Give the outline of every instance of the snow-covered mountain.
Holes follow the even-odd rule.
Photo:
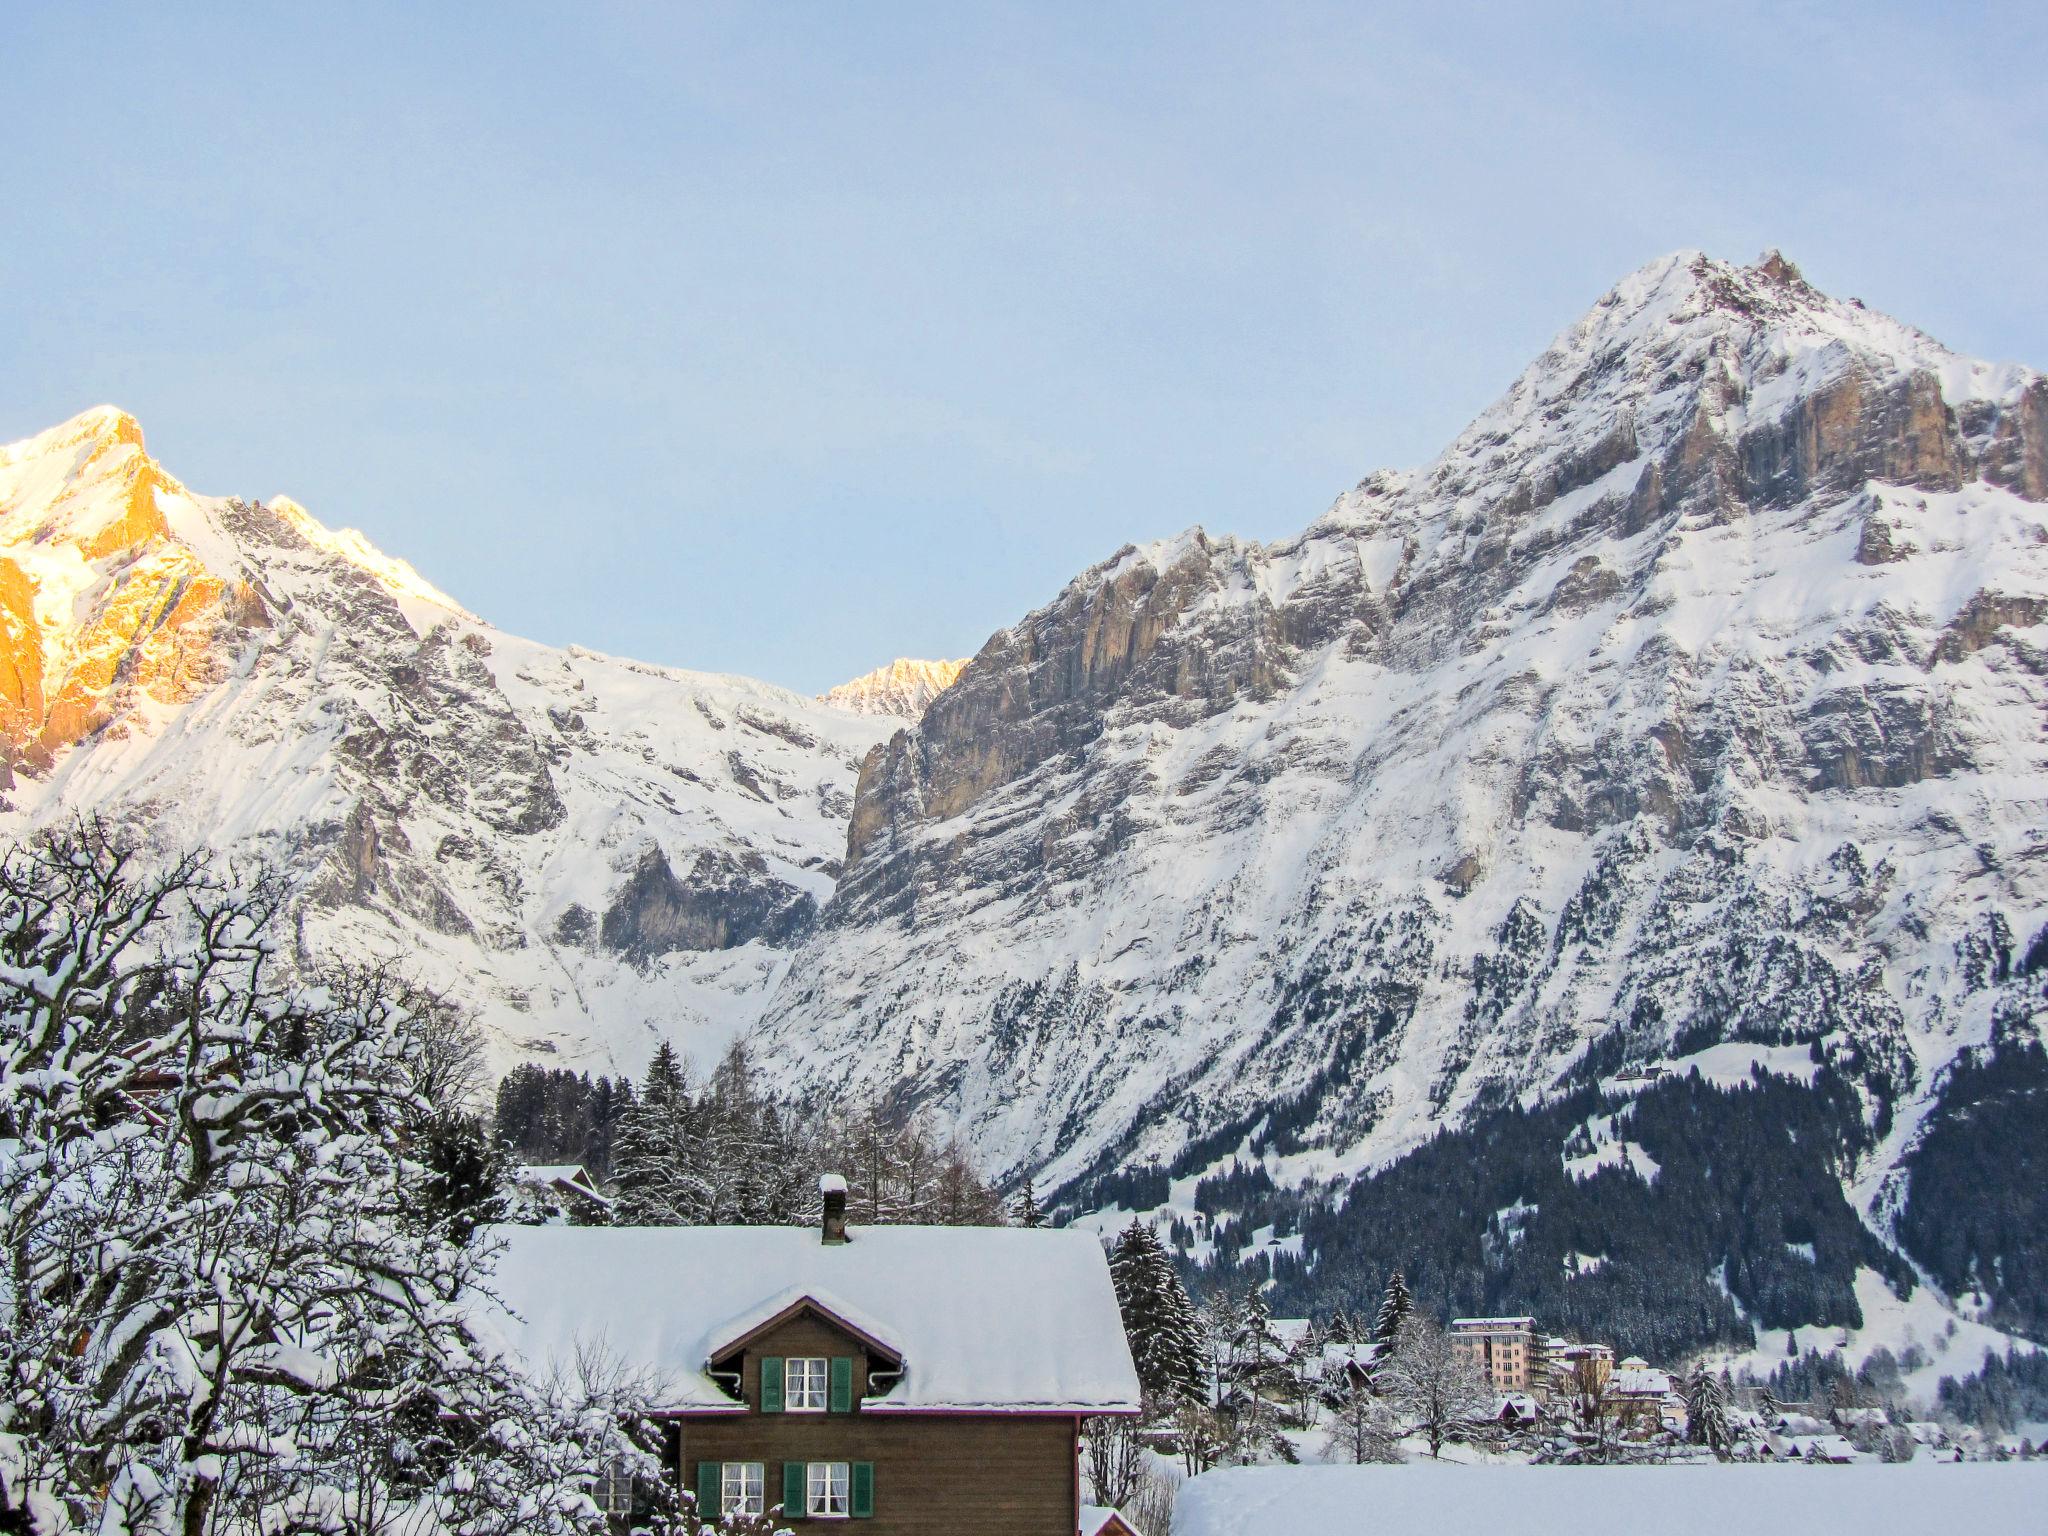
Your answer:
[[[855,715],[749,679],[679,671],[536,644],[496,630],[352,532],[331,532],[287,499],[256,503],[194,495],[148,457],[134,419],[104,407],[0,452],[0,731],[8,761],[0,823],[13,831],[85,810],[109,815],[165,850],[203,845],[271,860],[296,881],[300,956],[392,957],[478,1009],[503,1065],[541,1055],[637,1071],[659,1036],[706,1056],[757,1016],[794,936],[833,890],[859,759],[897,723]]]
[[[1138,1173],[1185,1208],[1196,1178],[1246,1151],[1280,1184],[1385,1167],[1389,1219],[1427,1203],[1432,1169],[1512,1108],[1557,1191],[1600,1177],[1666,1187],[1618,1099],[1577,1108],[1589,1085],[1643,1084],[1634,1067],[1682,1062],[1731,1087],[1757,1068],[1815,1092],[1801,1132],[1862,1215],[1820,1243],[1786,1212],[1817,1189],[1809,1167],[1772,1196],[1775,1262],[1822,1260],[1816,1289],[1745,1253],[1746,1278],[1708,1256],[1724,1236],[1700,1226],[1685,1252],[1706,1308],[1777,1308],[1776,1328],[1849,1319],[1851,1290],[1907,1271],[1863,1225],[1964,1287],[1983,1258],[1925,1190],[2018,1189],[1985,1164],[1984,1127],[2036,1127],[2048,1059],[1970,1049],[2040,1038],[2048,948],[2048,382],[2024,368],[1976,363],[1855,302],[1825,298],[1775,255],[1746,268],[1687,253],[1649,265],[1607,294],[1429,467],[1365,480],[1297,538],[1266,546],[1200,532],[1114,554],[964,665],[900,663],[815,701],[751,680],[668,670],[524,641],[487,626],[405,566],[293,506],[194,496],[146,456],[134,421],[103,409],[0,452],[0,712],[7,829],[97,809],[168,850],[198,844],[266,856],[295,877],[301,956],[395,956],[479,1008],[504,1063],[541,1054],[635,1070],[660,1035],[702,1055],[748,1028],[784,1084],[887,1089],[954,1118],[990,1168],[1082,1195]],[[1493,1252],[1563,1244],[1508,1191],[1478,1191]],[[1326,1204],[1302,1238],[1361,1275],[1387,1255],[1337,1252],[1344,1219]],[[1648,1089],[1636,1120],[1675,1145],[1688,1105]],[[1998,1282],[1992,1300],[2016,1317],[2028,1282]]]
[[[968,660],[925,660],[898,658],[889,664],[832,688],[818,697],[822,703],[861,714],[890,716],[914,723],[920,719],[932,700],[955,682]]]
[[[761,1042],[799,1081],[913,1085],[914,1096],[954,1116],[997,1169],[1034,1171],[1042,1190],[1118,1167],[1213,1165],[1264,1127],[1273,1169],[1295,1180],[1381,1164],[1475,1114],[1631,1068],[1713,1053],[1717,1071],[1823,1059],[1855,1085],[1879,1141],[1847,1177],[1874,1223],[1943,1065],[1995,1026],[2038,1029],[2041,985],[2020,959],[2048,915],[2048,385],[2027,369],[1974,362],[1857,302],[1826,298],[1775,254],[1747,268],[1685,252],[1645,267],[1610,291],[1430,466],[1369,477],[1298,537],[1267,546],[1199,531],[1116,554],[987,643],[955,683],[862,767],[845,872],[762,1024]]]

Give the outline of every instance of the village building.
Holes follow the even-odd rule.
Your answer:
[[[591,1224],[604,1220],[612,1203],[583,1164],[559,1164],[555,1165],[523,1165],[513,1169],[513,1180],[521,1205]]]
[[[1452,1318],[1449,1328],[1453,1350],[1479,1370],[1490,1388],[1497,1393],[1526,1392],[1533,1383],[1532,1369],[1538,1356],[1538,1338],[1533,1317]]]
[[[508,1227],[495,1230],[504,1247],[494,1284],[501,1300],[476,1320],[533,1370],[565,1365],[592,1351],[653,1382],[658,1415],[670,1424],[669,1464],[707,1518],[778,1514],[780,1523],[862,1520],[876,1536],[1075,1536],[1080,1524],[1079,1427],[1085,1416],[1137,1414],[1140,1393],[1101,1243],[1086,1230],[911,1226],[848,1227],[843,1183],[827,1178],[821,1227]],[[627,1502],[614,1486],[608,1506]]]
[[[1665,1428],[1682,1430],[1685,1422],[1683,1402],[1669,1373],[1649,1366],[1641,1357],[1629,1357],[1611,1372],[1607,1381],[1607,1396],[1616,1419],[1625,1434],[1648,1435]]]

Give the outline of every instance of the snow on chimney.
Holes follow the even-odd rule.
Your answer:
[[[819,1178],[819,1191],[822,1198],[821,1242],[828,1245],[847,1242],[846,1208],[846,1181],[840,1174],[826,1173]]]

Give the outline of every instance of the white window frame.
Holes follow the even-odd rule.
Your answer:
[[[765,1514],[765,1463],[722,1463],[719,1511],[721,1515],[759,1516]]]
[[[613,1461],[601,1472],[594,1489],[595,1501],[605,1515],[631,1515],[635,1481],[626,1468],[626,1462],[621,1458]]]
[[[827,1412],[829,1404],[830,1357],[791,1357],[784,1359],[784,1411],[789,1412]]]
[[[806,1470],[806,1515],[813,1519],[850,1519],[851,1464],[844,1462],[810,1462]]]

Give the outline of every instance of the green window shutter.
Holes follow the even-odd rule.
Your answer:
[[[763,1357],[760,1362],[760,1411],[764,1413],[779,1413],[783,1411],[784,1401],[784,1361],[782,1357]]]
[[[856,1462],[851,1464],[850,1479],[850,1511],[852,1516],[858,1518],[872,1517],[874,1487],[873,1464],[868,1462]]]
[[[852,1360],[848,1357],[831,1357],[829,1367],[829,1412],[844,1413],[852,1411]]]
[[[715,1520],[719,1518],[721,1511],[722,1487],[722,1462],[698,1462],[697,1497],[697,1512],[702,1520]]]
[[[785,1521],[806,1518],[806,1464],[799,1462],[785,1462],[783,1466],[783,1517]]]

